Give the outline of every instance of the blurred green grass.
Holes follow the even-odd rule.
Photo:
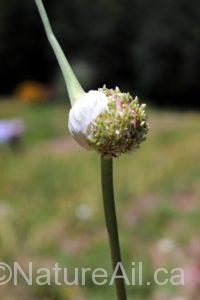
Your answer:
[[[64,103],[42,104],[22,104],[16,101],[2,101],[0,105],[0,118],[12,118],[19,117],[23,119],[26,125],[26,130],[23,136],[23,146],[21,151],[14,152],[7,146],[1,146],[0,152],[0,259],[10,262],[19,261],[26,265],[27,261],[32,260],[36,266],[46,263],[50,265],[57,262],[72,269],[72,275],[74,267],[104,267],[110,271],[110,260],[104,221],[100,185],[100,164],[98,155],[92,152],[87,152],[76,146],[69,136],[66,130],[67,109]],[[145,279],[151,279],[156,262],[154,257],[157,245],[164,239],[172,241],[176,246],[174,251],[180,251],[184,258],[179,264],[184,264],[187,259],[186,246],[199,235],[198,223],[200,216],[200,187],[199,183],[200,173],[199,155],[200,151],[200,141],[199,137],[200,127],[199,114],[194,112],[182,112],[162,111],[153,109],[148,112],[151,129],[148,138],[139,151],[115,160],[114,165],[117,211],[119,219],[120,234],[125,265],[130,266],[130,261],[145,261]],[[86,287],[82,288],[35,287],[29,288],[22,286],[16,291],[11,286],[2,288],[0,292],[5,300],[20,299],[49,299],[53,300],[72,299],[102,299],[102,292],[105,299],[115,299],[112,287],[95,287],[88,277],[88,283]],[[154,299],[155,285],[149,287],[128,287],[129,299]],[[163,263],[173,265],[177,261],[169,254]]]

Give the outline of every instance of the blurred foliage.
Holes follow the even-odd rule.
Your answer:
[[[200,74],[200,2],[196,0],[156,0],[152,1],[142,0],[98,0],[94,1],[86,0],[61,1],[43,0],[49,15],[55,32],[71,62],[76,66],[78,65],[83,78],[82,82],[87,89],[102,86],[105,82],[110,88],[118,84],[123,91],[127,89],[138,93],[140,97],[144,97],[159,104],[184,106],[189,105],[198,106],[200,94],[200,86],[199,82]],[[53,82],[57,77],[58,65],[48,44],[35,6],[33,1],[19,0],[1,0],[0,7],[0,75],[1,79],[0,86],[0,92],[9,92],[18,82],[31,79],[44,82]]]
[[[66,107],[64,103],[25,104],[13,100],[1,102],[0,118],[22,118],[26,124],[26,130],[23,137],[23,148],[17,152],[13,152],[5,145],[0,148],[0,258],[11,265],[17,260],[27,273],[28,261],[32,261],[35,269],[39,267],[53,267],[56,262],[68,268],[70,276],[74,277],[74,267],[102,267],[110,272],[111,268],[107,236],[104,221],[99,172],[100,162],[97,153],[84,151],[69,137],[65,136]],[[200,127],[199,114],[192,112],[177,112],[150,110],[149,115],[151,129],[148,138],[139,151],[129,155],[125,155],[114,161],[114,173],[116,201],[123,255],[124,266],[129,273],[131,262],[143,261],[144,265],[143,274],[144,282],[148,281],[153,282],[153,271],[160,266],[168,268],[194,266],[199,271],[200,245],[199,230],[200,204],[199,200],[200,190],[199,180],[200,174],[199,152],[200,146],[199,133]],[[8,285],[0,288],[0,298],[8,300],[76,300],[99,300],[103,298],[114,300],[113,286],[95,286],[88,274],[86,287],[60,286],[26,287],[22,279],[18,287]],[[169,300],[182,298],[199,300],[199,284],[195,285],[195,279],[191,278],[192,288],[187,285],[180,287],[144,285],[128,286],[129,299],[144,300]]]

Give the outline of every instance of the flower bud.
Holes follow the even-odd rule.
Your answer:
[[[140,105],[137,97],[133,98],[129,93],[122,93],[116,86],[116,90],[108,89],[105,86],[97,91],[91,91],[87,93],[73,105],[70,111],[68,125],[71,133],[80,145],[87,149],[94,149],[100,153],[104,157],[117,157],[123,153],[127,153],[139,147],[142,141],[144,141],[149,128],[145,111],[145,104]]]

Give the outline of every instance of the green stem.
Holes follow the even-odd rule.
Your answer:
[[[85,93],[83,89],[77,79],[69,63],[66,58],[66,57],[55,36],[52,30],[46,11],[44,6],[42,0],[35,0],[37,7],[43,23],[49,42],[53,49],[57,59],[63,75],[67,88],[69,96],[71,103],[71,105],[73,105],[77,99],[84,95]]]
[[[119,262],[121,263],[121,255],[120,250],[118,230],[116,214],[114,197],[113,180],[113,163],[112,159],[105,159],[101,158],[101,172],[102,190],[104,206],[104,210],[106,223],[111,251],[113,270],[114,270]],[[125,300],[127,299],[124,280],[123,278],[116,278],[115,281],[117,297],[118,300]],[[121,268],[118,268],[117,276],[122,276]]]

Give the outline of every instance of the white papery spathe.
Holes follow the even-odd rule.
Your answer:
[[[88,136],[87,135],[88,126],[92,123],[101,112],[106,108],[108,103],[108,99],[105,94],[101,91],[93,90],[91,90],[78,100],[72,107],[69,113],[68,126],[70,132],[73,136],[76,141],[84,148],[89,150],[91,148],[90,147],[87,141]]]

